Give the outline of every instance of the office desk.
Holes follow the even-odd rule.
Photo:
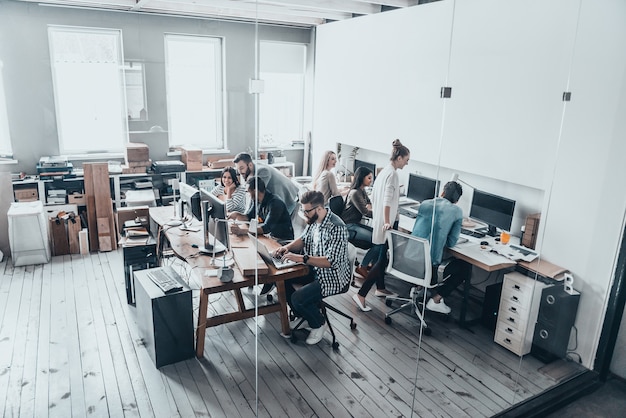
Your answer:
[[[492,272],[514,267],[517,263],[499,254],[490,251],[492,246],[496,245],[495,237],[487,236],[483,238],[468,237],[468,241],[447,249],[448,254],[456,258],[461,259],[487,272]],[[459,319],[459,324],[463,327],[468,327],[473,321],[466,320],[467,306],[471,285],[471,281],[469,280],[464,282],[464,292]],[[415,220],[404,215],[400,215],[399,226],[411,233]],[[489,242],[489,246],[481,246],[480,241],[485,241]]]
[[[284,281],[307,274],[308,268],[302,264],[289,268],[278,270],[264,262],[257,253],[252,241],[246,236],[231,236],[231,247],[236,264],[233,268],[234,276],[232,282],[224,283],[216,277],[207,275],[206,271],[217,268],[211,265],[212,257],[199,254],[198,250],[191,245],[203,246],[202,232],[181,231],[179,227],[170,227],[164,226],[161,231],[168,239],[172,249],[176,256],[188,263],[192,268],[192,272],[201,278],[200,300],[196,333],[196,357],[203,358],[204,343],[206,332],[206,328],[226,323],[276,312],[280,313],[282,333],[289,336],[290,332]],[[247,308],[240,289],[258,284],[262,284],[276,282],[278,294],[278,303],[262,306]],[[237,311],[207,317],[209,301],[209,295],[233,290],[238,306]],[[173,207],[155,207],[150,209],[150,216],[158,225],[163,226],[173,216]],[[264,237],[259,237],[271,251],[279,246],[274,240]],[[215,264],[220,265],[221,258],[217,256]],[[191,225],[202,228],[197,221]]]

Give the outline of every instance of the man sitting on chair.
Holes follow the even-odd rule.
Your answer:
[[[350,280],[351,276],[351,267],[348,256],[348,232],[346,226],[340,218],[324,206],[324,195],[317,191],[306,191],[301,198],[302,211],[307,220],[307,226],[302,235],[291,243],[276,250],[276,254],[281,256],[285,259],[301,262],[309,266],[309,272],[307,276],[289,280],[285,282],[287,300],[293,311],[307,321],[312,329],[306,341],[310,345],[317,344],[322,338],[328,326],[324,322],[324,318],[320,310],[320,302],[324,297],[340,293]],[[301,289],[295,290],[294,284],[302,284]]]
[[[463,215],[462,210],[456,205],[462,194],[462,186],[456,182],[451,181],[445,184],[441,197],[424,201],[420,205],[413,229],[412,234],[430,241],[431,249],[431,259],[433,266],[433,281],[437,281],[437,272],[442,260],[444,248],[455,246],[460,234]],[[443,276],[446,280],[441,286],[434,288],[436,292],[433,297],[429,299],[426,305],[426,309],[437,312],[447,314],[451,313],[451,308],[445,304],[443,298],[449,295],[457,286],[470,278],[472,269],[471,264],[459,259],[452,259],[444,269]]]

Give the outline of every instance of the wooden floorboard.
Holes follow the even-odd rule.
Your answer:
[[[332,350],[330,333],[316,346],[307,346],[303,338],[295,344],[280,335],[280,316],[273,314],[207,329],[204,359],[193,358],[156,369],[139,332],[135,308],[126,303],[122,251],[53,257],[50,264],[14,267],[10,260],[0,263],[0,410],[4,416],[74,417],[95,416],[136,417],[354,417],[407,416],[432,417],[479,417],[492,415],[558,382],[538,371],[544,364],[528,355],[523,360],[493,342],[493,333],[479,325],[468,331],[438,315],[426,315],[433,335],[420,337],[420,325],[414,314],[397,313],[391,325],[384,324],[384,313],[389,310],[382,299],[370,295],[367,300],[374,310],[365,314],[358,310],[351,298],[357,289],[329,298],[331,304],[353,315],[358,327],[351,331],[348,320],[329,312],[341,348]],[[198,312],[199,278],[183,262],[167,260],[192,287],[194,323]],[[222,313],[236,309],[236,301],[231,294],[210,296],[209,314]],[[265,298],[256,298],[257,289],[243,289],[245,304],[267,303]]]

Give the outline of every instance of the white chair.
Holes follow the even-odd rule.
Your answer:
[[[431,331],[424,319],[423,311],[428,291],[421,292],[423,300],[418,300],[416,289],[419,286],[426,289],[436,286],[431,284],[432,268],[430,253],[430,246],[428,240],[390,229],[387,233],[387,238],[389,257],[389,262],[386,269],[387,274],[414,285],[412,289],[410,298],[394,297],[386,297],[386,303],[390,308],[394,300],[404,302],[400,307],[393,309],[385,314],[385,323],[392,324],[391,316],[397,312],[408,307],[416,313],[419,319],[425,335],[430,335]]]

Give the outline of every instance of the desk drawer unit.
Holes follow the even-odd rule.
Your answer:
[[[503,286],[494,341],[516,354],[521,356],[530,352],[535,324],[541,299],[541,292],[548,285],[516,272],[504,274]]]

